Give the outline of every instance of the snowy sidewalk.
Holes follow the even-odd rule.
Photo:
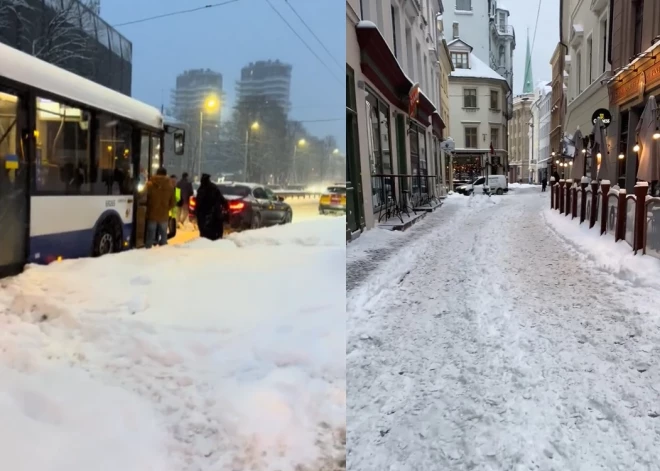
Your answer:
[[[30,267],[22,276],[0,281],[0,454],[4,469],[15,471],[279,471],[283,470],[332,471],[345,468],[345,221],[336,218],[247,232],[216,243],[204,240],[147,251],[139,250],[102,258],[65,261],[45,267]]]
[[[655,360],[660,352],[659,292],[607,273],[579,255],[547,225],[541,213],[549,204],[548,197],[532,189],[497,199],[496,204],[467,204],[449,231],[438,223],[426,228],[427,234],[414,242],[413,259],[400,265],[388,264],[393,273],[386,279],[376,273],[348,296],[347,369],[348,470],[393,470],[656,470],[660,436],[660,370]]]

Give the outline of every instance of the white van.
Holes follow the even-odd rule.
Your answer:
[[[504,193],[508,192],[508,183],[506,175],[488,175],[488,185],[490,188],[492,194],[502,195]],[[483,176],[478,178],[472,183],[462,186],[458,189],[459,193],[467,195],[476,194],[483,194],[483,190],[485,179]]]

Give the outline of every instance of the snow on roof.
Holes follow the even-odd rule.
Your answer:
[[[378,29],[377,25],[374,23],[370,21],[366,20],[359,21],[356,27],[359,28],[368,29]]]
[[[490,68],[487,64],[482,61],[474,54],[470,52],[469,59],[469,69],[456,68],[450,75],[452,77],[457,77],[480,78],[506,81],[502,76]]]
[[[0,43],[0,75],[12,81],[30,86],[76,102],[82,105],[87,105],[127,119],[139,122],[151,127],[161,129],[163,125],[163,117],[158,109],[53,65],[8,46]]]

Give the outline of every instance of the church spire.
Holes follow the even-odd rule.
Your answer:
[[[526,60],[525,63],[525,72],[523,86],[523,94],[532,93],[534,92],[534,86],[532,70],[532,64],[531,51],[529,37],[529,28],[527,31]]]

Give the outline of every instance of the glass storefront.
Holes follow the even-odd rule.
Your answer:
[[[409,132],[409,139],[411,159],[412,180],[412,192],[414,197],[419,198],[424,194],[428,194],[428,182],[426,177],[428,176],[428,162],[426,136],[424,129],[415,123],[411,121]]]
[[[392,160],[390,126],[390,115],[389,106],[382,101],[371,89],[366,88],[366,113],[368,122],[367,131],[367,137],[372,185],[372,193],[373,209],[378,211],[390,198],[394,198],[392,178],[386,176],[392,174]]]

